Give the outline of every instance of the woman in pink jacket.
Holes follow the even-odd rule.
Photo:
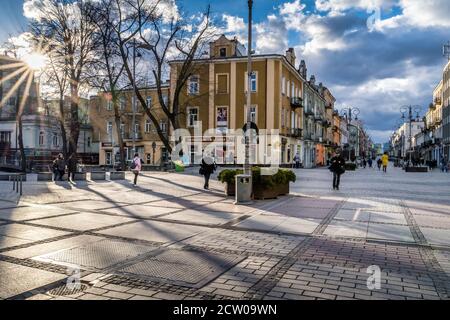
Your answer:
[[[134,174],[134,184],[136,187],[137,183],[137,179],[140,172],[142,168],[142,162],[140,158],[138,153],[135,153],[133,160],[131,164],[131,169]]]

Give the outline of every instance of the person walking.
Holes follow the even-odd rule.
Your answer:
[[[443,156],[441,156],[440,161],[441,171],[444,172],[448,172],[448,164],[446,158]]]
[[[57,180],[62,181],[65,174],[66,163],[64,158],[63,154],[60,153],[54,161],[53,164],[54,176],[54,180],[57,181]]]
[[[300,157],[298,153],[294,156],[295,168],[298,169],[300,168]]]
[[[346,172],[345,171],[345,160],[342,156],[340,150],[338,150],[330,161],[330,165],[329,169],[333,174],[333,190],[339,190],[340,180],[341,175]]]
[[[137,180],[141,170],[142,170],[142,161],[138,153],[135,153],[134,157],[131,164],[130,168],[134,175],[134,183],[133,181],[134,186],[137,186]]]
[[[216,169],[216,165],[212,157],[207,156],[202,159],[202,162],[200,168],[199,173],[204,176],[204,189],[207,190],[209,189],[209,181],[211,174],[213,174]]]
[[[71,181],[75,181],[75,174],[77,171],[77,166],[78,162],[77,158],[75,154],[72,154],[69,158],[67,162],[68,172],[68,179]]]
[[[368,159],[368,163],[370,169],[371,168],[373,167],[373,161],[371,157]]]
[[[383,168],[383,172],[387,173],[387,169],[389,161],[389,157],[387,153],[388,152],[385,152],[382,157],[381,159]]]
[[[362,162],[364,170],[367,166],[367,162],[365,158],[363,158]]]

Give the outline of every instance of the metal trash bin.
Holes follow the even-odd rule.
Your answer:
[[[246,204],[251,202],[252,200],[252,176],[250,175],[242,174],[240,175],[236,175],[235,179],[236,181],[236,185],[235,204]]]

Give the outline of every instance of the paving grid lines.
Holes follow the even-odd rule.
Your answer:
[[[295,262],[297,257],[307,250],[308,246],[312,243],[313,239],[312,237],[307,237],[300,243],[284,258],[278,263],[257,283],[247,291],[244,297],[248,299],[256,299],[258,300],[264,298],[272,289]],[[326,218],[324,218],[317,228],[313,231],[312,236],[317,235],[321,235],[337,213],[347,200],[343,200],[335,205],[335,207],[331,210]]]
[[[445,299],[449,298],[450,277],[442,268],[433,252],[433,251],[430,247],[422,246],[419,249],[420,254],[427,267],[430,271],[430,275],[432,278],[439,296]],[[427,241],[409,208],[402,200],[401,202],[405,216],[415,241],[420,244],[428,245]]]

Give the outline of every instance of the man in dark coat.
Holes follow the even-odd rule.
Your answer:
[[[340,181],[340,177],[345,171],[345,160],[342,156],[340,150],[338,150],[334,156],[330,161],[330,165],[329,169],[333,174],[333,189],[335,190],[339,190]]]
[[[200,168],[200,172],[204,177],[205,181],[204,185],[204,189],[208,190],[209,188],[209,180],[211,175],[216,169],[216,165],[212,157],[207,156],[202,159],[202,163]]]
[[[75,174],[77,171],[77,166],[78,162],[77,158],[75,154],[73,154],[69,157],[67,165],[68,167],[68,179],[74,181],[75,179]]]

